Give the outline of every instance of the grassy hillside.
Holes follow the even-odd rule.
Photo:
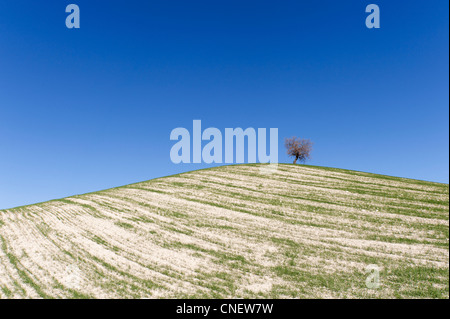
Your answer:
[[[197,171],[88,194],[12,209],[0,211],[0,298],[54,298],[176,298],[180,297],[309,298],[415,298],[420,297],[449,298],[449,185],[320,167],[283,165],[272,175],[260,174],[261,165],[237,165]],[[372,289],[366,288],[366,267],[371,264],[379,266],[380,288]]]

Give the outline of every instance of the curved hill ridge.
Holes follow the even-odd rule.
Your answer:
[[[0,298],[177,298],[186,297],[209,298],[382,298],[449,297],[449,185],[336,169],[298,165],[279,165],[276,171],[265,171],[263,165],[234,165],[196,171],[88,194],[22,207],[0,211]],[[369,264],[379,268],[379,287],[369,289],[367,283]]]

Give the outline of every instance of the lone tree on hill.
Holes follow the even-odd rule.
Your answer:
[[[287,155],[295,157],[293,163],[296,164],[298,159],[300,162],[304,162],[307,160],[311,158],[312,147],[313,143],[308,139],[301,139],[296,137],[293,137],[289,138],[285,138],[285,146],[287,150]]]

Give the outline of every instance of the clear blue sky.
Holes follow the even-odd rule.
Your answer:
[[[282,138],[294,135],[312,139],[316,145],[310,164],[357,170],[448,183],[449,177],[449,63],[449,1],[230,1],[114,1],[70,0],[8,1],[0,0],[0,209],[118,186],[208,166],[189,164],[175,165],[170,161],[169,152],[173,144],[169,139],[170,130],[179,126],[191,128],[193,119],[201,119],[204,127],[279,127],[279,162],[290,162],[283,148]],[[65,28],[65,6],[71,3],[79,4],[81,12],[81,30]],[[365,6],[371,3],[379,4],[381,11],[381,29],[367,29],[365,25]]]

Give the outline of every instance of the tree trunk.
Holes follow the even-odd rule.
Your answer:
[[[298,159],[298,157],[296,157],[293,163],[293,164],[297,164],[296,163]]]

